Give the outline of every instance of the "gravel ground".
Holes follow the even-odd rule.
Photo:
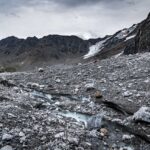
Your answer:
[[[0,145],[1,150],[85,150],[150,150],[150,53],[133,55],[114,57],[105,60],[75,65],[60,65],[36,69],[29,72],[3,73],[0,74]]]

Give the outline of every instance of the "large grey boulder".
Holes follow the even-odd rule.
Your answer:
[[[134,114],[132,118],[134,121],[143,121],[149,123],[150,123],[150,107],[142,106],[144,107],[142,107],[135,113]]]

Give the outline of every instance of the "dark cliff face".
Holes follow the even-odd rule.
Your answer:
[[[88,45],[85,41],[77,37],[73,36],[64,36],[54,35],[50,35],[39,39],[35,37],[30,37],[26,39],[19,39],[15,37],[9,37],[0,41],[0,49],[4,51],[6,50],[11,51],[9,52],[14,54],[12,55],[19,55],[25,52],[34,51],[34,49],[43,50],[44,53],[44,49],[49,49],[49,51],[53,51],[51,50],[54,49],[59,53],[60,52],[64,52],[64,53],[68,52],[72,52],[73,53],[78,52],[80,53],[85,52]]]
[[[135,37],[136,38],[131,39],[128,43],[124,51],[124,54],[133,54],[141,52],[150,52],[150,12],[147,18],[147,19],[140,23],[138,28],[137,33]]]
[[[88,43],[78,37],[74,36],[66,36],[52,35],[48,35],[50,36],[43,37],[38,44],[39,45],[43,47],[51,47],[53,49],[57,49],[57,52],[60,53],[70,53],[74,54],[79,53],[85,53],[87,51],[88,47]]]

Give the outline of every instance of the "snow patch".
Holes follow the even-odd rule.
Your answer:
[[[128,30],[126,29],[125,29],[121,31],[116,35],[116,38],[121,39],[125,38],[128,34]]]
[[[101,41],[90,47],[89,46],[89,51],[85,56],[84,54],[84,59],[86,59],[94,56],[98,53],[104,48],[104,44],[109,38],[106,39]]]
[[[121,30],[116,36],[116,38],[121,39],[126,38],[130,33],[134,31],[137,26],[138,25],[135,25],[131,27],[130,28]]]
[[[125,41],[129,40],[135,37],[137,35],[132,35],[128,37],[127,37]]]

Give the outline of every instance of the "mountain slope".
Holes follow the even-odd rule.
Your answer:
[[[44,65],[64,63],[70,64],[73,63],[86,62],[92,59],[103,59],[108,58],[114,55],[123,54],[121,53],[128,54],[132,54],[140,52],[150,52],[150,13],[146,20],[138,24],[135,24],[129,28],[123,29],[110,36],[106,36],[103,38],[84,40],[76,36],[49,35],[39,39],[35,37],[29,37],[26,39],[19,39],[13,36],[7,38],[0,41],[0,62],[1,66],[7,66],[9,65],[14,66],[18,66],[19,68],[26,67],[42,66]]]
[[[130,41],[127,45],[124,52],[126,54],[132,54],[140,52],[150,52],[150,12],[149,14],[146,20],[145,20],[139,24],[139,26],[136,36],[132,39]]]
[[[117,32],[113,35],[108,37],[108,38],[103,40],[103,41],[98,42],[94,45],[89,48],[89,52],[84,56],[84,59],[86,59],[94,56],[99,59],[102,59],[107,58],[120,53],[124,51],[125,48],[127,43],[128,43],[128,39],[132,36],[134,36],[137,31],[138,25],[134,25],[129,28],[126,28]]]
[[[76,57],[76,58],[80,57],[86,53],[90,44],[95,44],[95,41],[96,43],[98,39],[89,41],[86,41],[78,37],[74,36],[65,36],[53,35],[49,35],[39,39],[35,37],[30,37],[26,39],[19,39],[15,37],[9,37],[0,41],[0,63],[3,64],[8,64],[11,62],[15,63],[32,64],[42,62],[49,62],[53,63],[55,61],[60,61],[68,58],[72,58]]]
[[[102,59],[107,58],[114,55],[121,54],[134,54],[140,52],[150,52],[150,13],[147,18],[145,20],[138,24],[134,24],[132,27],[128,28],[126,28],[117,32],[106,40],[102,42],[102,41],[99,42],[89,48],[89,53],[88,53],[83,57],[86,59],[90,57],[91,57],[98,59]],[[93,56],[96,56],[94,57]]]

